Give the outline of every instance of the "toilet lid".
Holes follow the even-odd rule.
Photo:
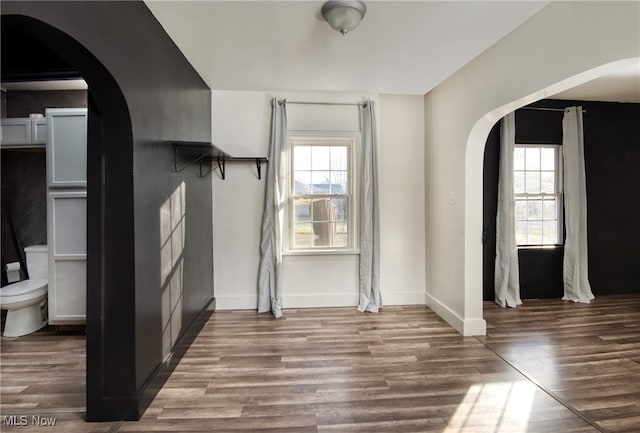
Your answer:
[[[0,289],[0,296],[4,297],[17,296],[23,295],[40,290],[47,287],[48,281],[44,279],[30,279],[10,284],[1,288]]]

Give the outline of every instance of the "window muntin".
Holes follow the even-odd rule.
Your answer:
[[[299,251],[344,250],[354,248],[354,223],[353,163],[355,148],[355,139],[346,139],[313,137],[313,139],[290,139],[290,175],[291,173],[289,224],[289,251]]]
[[[562,244],[562,206],[561,147],[557,145],[515,145],[513,158],[516,231],[516,241],[518,246],[546,246]]]

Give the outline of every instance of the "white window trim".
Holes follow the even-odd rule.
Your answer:
[[[516,194],[514,190],[514,198],[542,198],[552,196],[558,196],[558,205],[556,209],[557,225],[557,242],[553,244],[517,244],[517,249],[544,249],[561,247],[564,243],[564,223],[563,219],[564,211],[563,156],[562,145],[558,144],[524,143],[516,143],[513,148],[524,148],[529,147],[546,148],[550,148],[554,149],[556,153],[555,164],[555,180],[557,187],[557,192],[553,194],[545,193],[534,194],[528,193],[524,193]]]
[[[283,255],[293,256],[298,255],[302,256],[323,255],[359,255],[359,201],[358,162],[360,158],[361,134],[357,132],[294,131],[288,132],[286,154],[286,197],[285,226],[283,244]],[[293,146],[298,145],[347,145],[349,149],[349,184],[351,191],[351,198],[349,210],[349,247],[331,247],[293,248],[294,230],[294,216],[293,195],[294,177],[292,172],[293,162]]]

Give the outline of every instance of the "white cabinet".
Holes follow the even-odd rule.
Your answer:
[[[45,118],[1,118],[2,138],[0,144],[3,148],[41,147],[44,147],[47,140],[47,123]]]
[[[32,144],[41,144],[45,145],[47,140],[47,122],[45,118],[39,119],[30,119],[31,138]]]
[[[87,130],[87,109],[48,109],[46,118],[47,132],[47,233],[49,249],[49,279],[48,290],[49,324],[80,324],[85,322],[86,316],[86,156]]]
[[[86,188],[87,123],[87,109],[47,109],[47,134],[48,138],[47,145],[47,182],[49,188],[56,187],[73,188],[77,187]]]
[[[67,324],[84,323],[86,316],[86,191],[50,191],[48,195],[48,233],[49,255],[48,295],[49,299],[49,324]]]

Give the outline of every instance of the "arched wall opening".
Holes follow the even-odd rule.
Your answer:
[[[601,76],[618,71],[636,65],[640,62],[640,56],[613,61],[572,76],[532,94],[528,95],[490,111],[480,118],[473,127],[469,135],[466,148],[465,171],[465,291],[464,295],[466,310],[482,317],[483,273],[483,252],[482,248],[483,224],[483,166],[485,146],[489,133],[495,124],[507,114],[519,108],[537,101],[551,97],[555,94],[578,86]]]
[[[89,266],[87,328],[87,417],[89,421],[132,420],[139,419],[203,324],[214,306],[213,275],[212,182],[194,167],[176,172],[172,141],[211,141],[211,91],[143,2],[7,2],[2,3],[2,16],[13,16],[59,54],[89,82],[90,103],[88,170],[88,254]],[[167,242],[166,233],[180,233],[181,242]],[[175,214],[179,227],[173,227],[174,218],[167,218],[168,203]]]
[[[133,375],[132,370],[124,368],[118,371],[106,368],[104,358],[108,356],[124,364],[133,352],[132,347],[127,347],[125,339],[121,339],[122,344],[114,344],[117,338],[117,330],[129,325],[133,330],[133,291],[128,289],[134,286],[133,209],[133,141],[128,107],[119,85],[110,73],[98,59],[75,39],[62,31],[40,20],[24,15],[2,15],[2,27],[17,27],[60,56],[79,73],[88,85],[87,168],[87,367],[86,379],[87,418],[92,419],[103,403],[104,396],[136,392],[118,384],[135,383],[133,378],[117,378],[113,375]],[[115,328],[112,322],[104,320],[104,312],[119,310],[119,320],[123,322]]]

